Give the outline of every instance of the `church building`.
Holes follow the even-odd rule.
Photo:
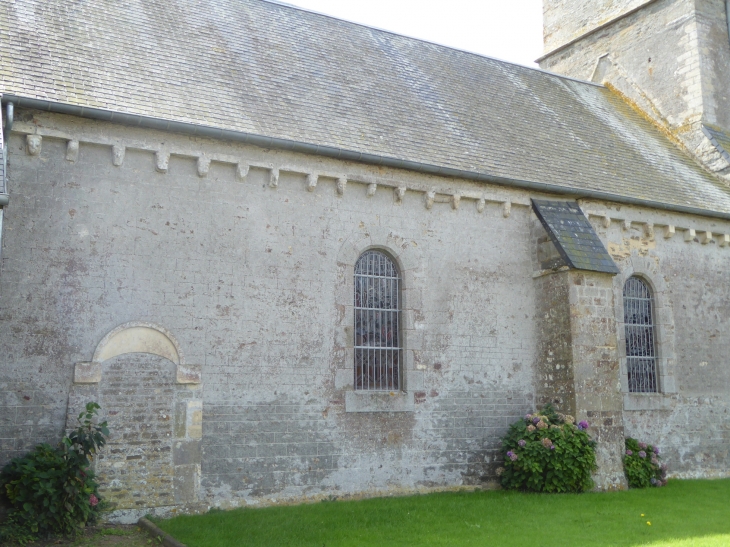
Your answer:
[[[547,403],[588,423],[597,444],[597,489],[625,489],[622,460],[626,436],[658,445],[673,477],[730,476],[730,45],[726,0],[544,0],[544,54],[536,70],[264,0],[153,0],[107,1],[15,0],[0,7],[0,91],[2,103],[0,214],[0,466],[41,442],[57,443],[85,403],[97,401],[112,433],[95,466],[115,520],[129,523],[144,515],[343,497],[400,494],[466,487],[497,487],[501,439],[510,423]]]

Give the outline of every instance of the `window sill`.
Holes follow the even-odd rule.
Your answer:
[[[671,410],[673,405],[672,399],[668,394],[658,393],[630,393],[624,395],[623,405],[624,411],[666,410]]]
[[[361,412],[413,412],[415,407],[413,393],[393,392],[357,391],[347,391],[345,394],[345,411],[354,413]]]

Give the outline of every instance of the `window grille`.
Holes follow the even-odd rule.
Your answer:
[[[400,363],[401,359],[400,334],[400,279],[398,271],[393,261],[381,252],[372,250],[361,255],[355,266],[354,289],[354,346],[355,350],[354,377],[356,390],[376,390],[395,391],[400,390]]]
[[[626,353],[629,391],[638,393],[657,392],[656,356],[655,347],[655,328],[653,316],[653,300],[650,288],[645,282],[636,277],[631,277],[626,282],[623,293],[625,331],[626,341]]]

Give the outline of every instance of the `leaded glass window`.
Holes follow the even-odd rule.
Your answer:
[[[400,277],[394,262],[382,252],[370,249],[361,255],[355,266],[354,289],[354,346],[355,350],[354,383],[356,390],[373,390],[396,391],[401,388],[400,305]]]
[[[657,392],[656,352],[653,298],[649,287],[642,279],[635,277],[630,277],[625,284],[623,294],[625,334],[626,340],[626,356],[629,391],[638,393]]]

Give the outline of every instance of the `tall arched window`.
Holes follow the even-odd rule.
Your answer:
[[[375,390],[396,391],[401,389],[400,304],[400,275],[394,263],[385,253],[370,249],[361,255],[355,266],[354,291],[354,346],[355,350],[354,383],[356,390]]]
[[[639,393],[658,392],[656,366],[656,350],[654,316],[654,305],[651,291],[646,282],[637,277],[631,277],[625,282],[623,294],[625,332],[626,344],[626,357],[629,391]]]

